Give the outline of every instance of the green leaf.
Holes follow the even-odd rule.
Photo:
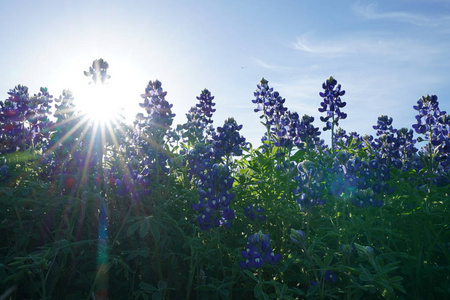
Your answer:
[[[146,236],[148,234],[150,225],[150,222],[148,218],[147,218],[142,221],[139,232],[139,236],[142,238]]]
[[[293,288],[289,289],[289,290],[294,292],[295,294],[296,295],[303,296],[305,295],[304,291],[298,288]]]
[[[162,296],[160,291],[156,291],[158,292],[153,293],[152,298],[152,300],[161,300]]]
[[[405,294],[406,294],[406,290],[405,289],[401,284],[395,283],[391,283],[391,286],[395,289],[396,289],[401,292]]]
[[[399,276],[395,276],[390,278],[389,277],[389,282],[393,283],[395,282],[399,282],[403,281],[403,277]]]
[[[158,288],[161,292],[161,290],[165,290],[167,287],[167,282],[160,280],[158,283]]]
[[[225,299],[229,299],[229,291],[225,289],[220,289],[219,292],[222,298]]]
[[[263,292],[262,287],[262,283],[260,282],[258,282],[254,289],[254,294],[257,299],[260,299],[261,295]]]
[[[150,223],[152,232],[154,237],[156,241],[159,241],[160,239],[160,233],[159,229],[158,224],[156,224],[153,222]]]
[[[359,278],[363,281],[373,281],[373,278],[369,271],[361,265],[360,264],[361,275],[360,273]]]
[[[327,267],[330,265],[333,257],[334,256],[328,255],[324,258],[324,266]]]
[[[126,235],[128,237],[132,235],[141,225],[141,221],[137,221],[139,222],[136,222],[131,225],[130,226],[127,230]]]
[[[251,272],[248,270],[244,270],[244,274],[245,273],[251,278],[257,282],[259,282],[258,278]]]
[[[281,294],[285,294],[288,290],[288,286],[285,284],[282,285]]]
[[[139,284],[139,288],[143,291],[157,291],[158,289],[152,285],[144,282],[142,282]]]

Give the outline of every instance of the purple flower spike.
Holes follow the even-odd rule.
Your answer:
[[[241,252],[241,254],[245,261],[240,261],[239,264],[242,269],[261,268],[265,263],[274,265],[281,260],[281,254],[275,254],[273,250],[270,246],[270,238],[268,234],[263,234],[260,230],[258,233],[251,235],[248,239],[248,243],[246,247],[246,250]]]
[[[336,283],[337,281],[337,277],[334,273],[333,271],[329,270],[327,271],[326,271],[324,275],[325,281],[332,283]]]
[[[208,167],[209,169],[204,173],[198,173],[199,193],[199,202],[192,205],[193,210],[201,214],[196,218],[202,230],[208,230],[214,227],[224,227],[229,229],[231,225],[230,221],[235,219],[235,213],[233,209],[229,208],[230,203],[234,197],[234,194],[229,192],[232,187],[234,181],[227,166],[225,165],[214,164],[214,165]]]
[[[299,230],[291,229],[290,239],[295,243],[300,244],[302,244],[305,237],[305,233],[301,230]]]
[[[341,89],[341,85],[336,83],[338,82],[331,75],[322,85],[324,92],[320,92],[319,95],[323,98],[323,102],[320,103],[321,106],[318,110],[326,113],[326,117],[320,117],[321,121],[327,123],[323,129],[324,131],[332,129],[335,126],[339,126],[339,120],[347,118],[347,114],[341,111],[340,109],[346,106],[346,102],[342,102],[340,97],[344,95],[345,91]]]

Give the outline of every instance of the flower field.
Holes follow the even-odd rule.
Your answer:
[[[242,126],[232,116],[215,128],[212,120],[215,110],[214,96],[206,89],[195,99],[184,124],[173,125],[174,114],[160,80],[150,81],[142,95],[141,111],[130,126],[122,116],[106,124],[95,122],[78,110],[72,92],[64,91],[60,97],[53,97],[45,87],[32,96],[24,85],[17,85],[0,104],[0,299],[360,299],[446,299],[450,292],[450,115],[440,109],[437,95],[426,95],[411,103],[411,128],[394,128],[392,118],[384,114],[374,121],[375,136],[345,131],[341,126],[347,116],[344,88],[332,76],[318,86],[317,107],[322,116],[319,120],[289,110],[287,101],[262,78],[249,98],[261,120],[261,144],[255,148],[240,133]],[[100,86],[108,80],[108,64],[100,58],[84,74]],[[331,141],[321,139],[322,131],[331,131]]]

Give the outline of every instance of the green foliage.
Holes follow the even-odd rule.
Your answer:
[[[336,184],[343,184],[340,177],[331,171],[336,161],[351,159],[369,163],[375,155],[367,142],[350,139],[346,142],[336,141],[336,150],[310,145],[302,148],[278,146],[268,139],[259,148],[245,147],[242,156],[228,157],[219,163],[227,163],[234,181],[231,191],[234,197],[230,205],[236,215],[230,228],[221,226],[201,231],[193,205],[199,203],[200,175],[192,175],[189,154],[211,143],[209,126],[202,127],[206,132],[194,134],[189,121],[174,132],[165,127],[153,135],[150,124],[135,136],[132,129],[122,124],[116,125],[116,136],[104,144],[85,149],[87,141],[95,141],[92,127],[79,128],[86,135],[68,139],[53,148],[51,156],[56,165],[42,163],[51,151],[37,147],[3,154],[0,164],[8,166],[10,174],[0,182],[0,299],[312,299],[442,299],[450,293],[450,206],[448,186],[432,185],[425,171],[389,169],[389,177],[383,182],[396,189],[376,195],[385,205],[358,207],[354,202],[357,197],[375,194],[368,188],[360,192],[351,186],[336,192]],[[242,269],[239,264],[249,236],[260,231],[269,234],[274,252],[283,256],[278,264],[266,264],[260,269]],[[297,201],[308,187],[322,202],[308,206]],[[93,166],[75,161],[77,150],[85,156],[96,152],[101,158]],[[246,209],[250,204],[262,208],[264,218],[248,218]],[[52,126],[50,137],[59,138],[68,133],[64,126]],[[176,145],[169,146],[170,136],[184,136],[185,140],[172,141]],[[94,76],[99,74],[95,64],[88,75]],[[304,175],[301,192],[298,177]],[[152,97],[151,90],[145,97]]]

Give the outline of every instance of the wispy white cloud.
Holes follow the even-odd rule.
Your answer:
[[[380,59],[401,62],[428,63],[434,59],[441,53],[446,53],[446,50],[438,45],[432,45],[408,38],[401,39],[397,37],[355,36],[350,36],[345,38],[339,37],[327,39],[318,39],[310,38],[308,34],[304,34],[298,38],[292,45],[294,49],[313,55],[333,58],[334,57],[351,57],[354,62],[357,59]]]
[[[392,21],[409,23],[414,25],[423,26],[428,26],[432,27],[441,26],[450,22],[450,17],[446,16],[434,16],[432,17],[422,14],[405,11],[383,11],[379,9],[377,3],[372,3],[363,5],[358,2],[353,5],[352,9],[356,15],[365,19],[372,20],[390,20]]]
[[[284,66],[282,65],[270,64],[260,59],[256,58],[252,58],[253,62],[260,67],[273,71],[280,71],[292,69],[292,67]]]
[[[300,37],[298,37],[296,41],[293,45],[294,49],[313,54],[324,55],[337,55],[350,52],[350,48],[346,45],[338,43],[339,44],[333,43],[311,43],[310,39],[309,39],[307,34],[305,34]]]

